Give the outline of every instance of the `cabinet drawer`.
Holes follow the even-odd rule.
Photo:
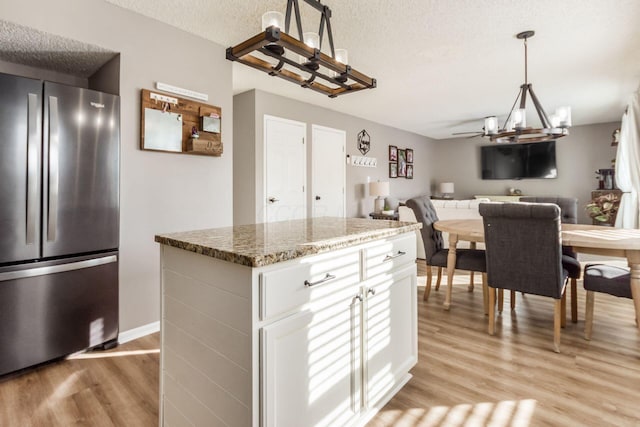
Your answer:
[[[365,279],[380,274],[389,272],[395,269],[415,262],[416,256],[416,243],[415,232],[404,234],[398,237],[386,240],[368,247],[364,251],[364,273]]]
[[[261,273],[260,278],[260,319],[263,320],[301,307],[306,304],[312,304],[317,307],[328,305],[337,300],[345,297],[344,293],[353,293],[353,287],[358,285],[360,281],[360,252],[352,249],[303,258],[290,267],[284,267]]]

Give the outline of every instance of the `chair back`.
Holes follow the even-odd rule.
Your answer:
[[[536,203],[552,203],[559,206],[561,213],[561,223],[567,223],[576,224],[578,219],[577,217],[578,211],[578,202],[577,198],[567,197],[546,197],[524,196],[519,199],[521,202]]]
[[[490,287],[520,291],[529,294],[534,294],[551,297],[557,299],[561,298],[567,271],[562,269],[562,256],[560,233],[560,208],[554,204],[526,203],[481,203],[479,209],[480,214],[483,218],[485,239],[488,283]]]
[[[433,227],[433,223],[438,221],[436,211],[428,196],[422,196],[410,199],[406,201],[406,206],[412,209],[418,222],[421,222],[423,226],[421,230],[422,239],[424,244],[426,260],[427,264],[430,264],[431,258],[439,251],[443,249],[443,242],[442,233]]]

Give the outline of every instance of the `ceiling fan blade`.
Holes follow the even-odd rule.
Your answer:
[[[483,132],[481,131],[468,131],[466,132],[456,132],[451,134],[453,135],[457,135],[474,134],[483,134]]]

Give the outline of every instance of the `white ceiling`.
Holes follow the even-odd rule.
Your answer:
[[[107,62],[113,58],[117,53],[86,43],[73,40],[12,23],[0,19],[0,60],[51,70],[80,77],[87,78],[93,74]]]
[[[234,92],[239,93],[254,88],[274,93],[438,139],[451,137],[451,133],[481,129],[483,116],[491,115],[506,116],[524,79],[523,45],[514,35],[525,30],[535,30],[537,35],[529,40],[529,80],[542,104],[549,114],[562,105],[571,105],[574,126],[620,120],[628,98],[640,83],[640,0],[324,0],[334,13],[331,19],[335,46],[349,49],[349,61],[353,68],[377,79],[378,88],[346,95],[333,99],[237,63],[233,64]],[[261,14],[268,10],[285,11],[287,0],[105,0],[227,46],[235,45],[260,32]],[[303,30],[317,30],[320,14],[301,0]],[[533,115],[527,119],[529,124],[539,123]]]

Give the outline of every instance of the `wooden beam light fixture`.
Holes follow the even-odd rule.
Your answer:
[[[525,66],[525,82],[521,86],[510,112],[502,128],[498,128],[498,122],[495,116],[485,117],[484,136],[489,137],[492,142],[504,143],[531,142],[539,142],[553,140],[569,135],[568,129],[571,125],[571,107],[561,107],[556,110],[555,114],[548,116],[534,92],[531,83],[528,83],[527,66],[527,39],[534,36],[535,31],[525,31],[516,35],[518,39],[524,40]],[[526,127],[526,109],[527,93],[530,96],[542,126],[538,128]]]
[[[330,22],[331,14],[329,7],[321,4],[320,0],[302,0],[322,13],[318,35],[313,34],[315,41],[305,40],[308,33],[303,33],[298,0],[287,0],[286,16],[284,20],[284,31],[282,31],[282,14],[278,12],[267,12],[262,16],[264,31],[235,46],[227,48],[226,55],[227,60],[236,61],[269,74],[324,94],[332,98],[345,94],[376,87],[376,80],[352,68],[346,61],[346,50],[334,48],[332,31]],[[330,56],[321,51],[325,26],[330,48]],[[289,35],[292,12],[295,16],[298,38]]]

